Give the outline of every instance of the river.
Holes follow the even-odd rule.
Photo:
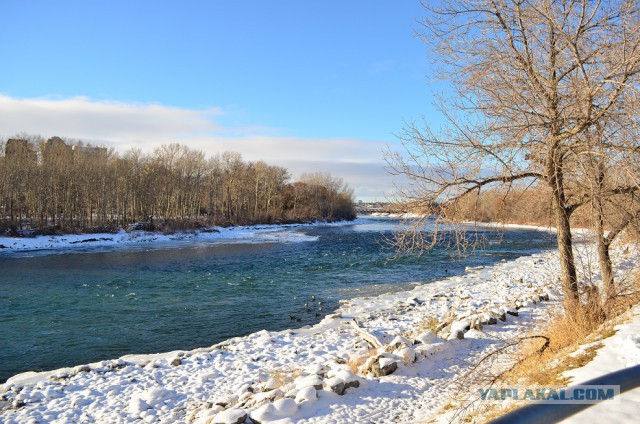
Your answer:
[[[130,353],[151,353],[208,346],[232,337],[245,335],[262,329],[279,330],[316,323],[339,306],[339,300],[374,295],[406,289],[445,277],[464,273],[466,266],[488,265],[553,247],[555,242],[548,233],[528,230],[508,230],[504,234],[490,233],[484,248],[463,259],[453,256],[443,248],[419,257],[394,258],[394,252],[385,247],[384,240],[400,223],[392,219],[361,219],[352,225],[287,230],[281,235],[282,242],[225,244],[191,241],[164,245],[58,251],[0,252],[0,383],[15,374],[29,370],[46,370],[115,358]]]

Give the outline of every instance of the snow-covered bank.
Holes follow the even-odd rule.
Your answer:
[[[498,343],[495,337],[507,337],[546,317],[546,305],[559,302],[558,293],[553,290],[560,267],[553,250],[490,267],[471,269],[467,274],[416,287],[410,291],[344,302],[338,315],[329,316],[312,328],[274,332],[263,331],[212,346],[187,352],[173,352],[156,355],[126,356],[120,359],[46,373],[29,373],[16,376],[0,387],[1,418],[3,422],[129,422],[141,419],[147,422],[209,422],[231,422],[245,414],[261,422],[280,420],[284,422],[411,422],[430,418],[448,402],[451,380],[465,372],[472,361]],[[452,340],[442,340],[429,335],[427,328],[430,321],[452,313],[459,318],[454,326],[465,326],[465,317],[473,316],[478,310],[506,320],[495,319],[481,331],[470,329],[460,341],[451,327]],[[371,355],[362,334],[369,334],[385,345],[397,345],[379,357]],[[362,370],[373,357],[382,369],[395,362],[397,370],[390,375],[377,377]],[[636,252],[628,251],[616,253],[617,270],[623,270],[637,261]],[[551,302],[534,303],[536,293],[549,293]],[[503,313],[514,305],[516,299],[522,301],[517,316]],[[361,377],[351,374],[360,365]],[[360,332],[352,323],[354,319]]]
[[[174,244],[178,242],[213,243],[259,243],[282,242],[313,241],[317,239],[297,231],[317,227],[351,225],[357,224],[360,220],[329,223],[325,222],[319,222],[303,224],[293,224],[217,227],[205,230],[167,234],[152,232],[136,231],[112,233],[107,233],[52,236],[42,236],[21,238],[0,236],[0,252],[47,250],[94,249],[140,246],[161,246]]]
[[[615,327],[616,333],[610,337],[600,341],[604,346],[598,350],[596,357],[584,367],[565,372],[564,376],[571,377],[571,385],[585,384],[583,383],[597,377],[639,364],[640,364],[640,305],[636,305],[632,310],[628,311],[626,315],[627,321]],[[640,413],[640,387],[621,394],[620,403],[608,402],[603,402],[587,409],[583,412],[565,420],[564,423],[604,422],[613,423],[628,423],[637,421]],[[581,350],[590,347],[586,344]]]

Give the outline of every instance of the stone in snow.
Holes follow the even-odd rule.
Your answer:
[[[303,377],[296,380],[295,384],[297,389],[301,389],[305,387],[312,386],[317,390],[321,390],[323,387],[323,382],[321,378],[317,375],[311,375]]]
[[[448,345],[442,341],[436,343],[426,344],[417,346],[415,350],[416,354],[417,355],[424,358],[435,354],[440,352],[444,350]],[[437,339],[440,340],[442,339]]]
[[[315,363],[308,366],[304,369],[305,373],[309,375],[314,375],[324,376],[326,372],[326,367],[323,366],[317,363]]]
[[[516,310],[510,308],[504,307],[501,309],[508,314],[512,316],[519,316],[519,312]]]
[[[330,391],[332,391],[337,394],[340,395],[344,394],[345,388],[346,390],[345,382],[339,378],[335,377],[333,377],[324,381],[325,387]]]
[[[491,311],[500,321],[505,322],[506,320],[506,315],[502,310],[496,309],[492,309],[492,311]]]
[[[280,387],[282,382],[274,377],[272,377],[264,384],[263,391],[270,391],[276,389]]]
[[[298,391],[295,397],[295,401],[298,403],[313,401],[317,400],[317,393],[316,389],[312,386],[308,386]]]
[[[400,358],[406,366],[407,365],[413,363],[416,359],[416,354],[414,348],[404,346],[394,351],[393,354]]]
[[[298,406],[296,402],[292,399],[286,398],[285,399],[281,399],[273,403],[265,404],[251,412],[250,416],[253,423],[264,423],[278,420],[286,418],[296,413]]]
[[[213,424],[241,424],[245,422],[247,418],[247,414],[244,410],[237,408],[232,408],[223,411],[219,413],[215,416],[211,422]]]
[[[355,388],[360,386],[360,379],[357,375],[350,371],[345,369],[343,369],[336,372],[334,376],[340,379],[345,382],[345,388],[353,387]]]
[[[265,403],[273,401],[279,398],[284,397],[284,392],[280,389],[275,389],[270,391],[255,394],[253,397],[246,402],[245,406],[250,407],[259,406]]]
[[[414,344],[429,344],[434,343],[441,340],[433,333],[429,332],[424,332],[417,336],[414,340]]]
[[[229,394],[219,399],[214,402],[214,405],[218,405],[224,407],[226,407],[237,402],[239,398],[239,396],[234,394]]]
[[[372,368],[372,372],[375,377],[387,376],[391,374],[397,370],[397,363],[394,359],[383,357],[379,357],[373,364]]]
[[[280,399],[274,402],[273,404],[275,408],[279,415],[283,417],[290,416],[296,413],[298,406],[296,402],[293,399],[286,398]]]
[[[394,349],[397,349],[403,346],[410,347],[413,345],[410,340],[404,337],[400,336],[396,336],[391,342],[389,345]]]
[[[448,340],[452,340],[456,339],[460,340],[464,339],[464,332],[461,330],[457,330],[455,331],[451,331],[450,335],[448,339]]]
[[[453,334],[459,332],[465,333],[464,332],[469,330],[470,328],[470,324],[469,320],[465,319],[463,320],[458,320],[454,321],[451,325],[451,330],[450,328],[451,334]]]

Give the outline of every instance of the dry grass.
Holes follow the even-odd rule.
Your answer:
[[[267,372],[266,374],[268,377],[264,379],[265,381],[273,377],[277,382],[276,388],[280,388],[289,383],[294,381],[295,379],[303,374],[302,370],[296,368],[296,369],[279,370],[280,369]]]
[[[568,315],[560,313],[552,313],[547,325],[536,332],[543,335],[549,339],[549,346],[541,352],[543,342],[539,339],[531,339],[522,344],[514,361],[515,365],[509,370],[498,377],[495,383],[496,387],[558,388],[570,385],[570,380],[562,375],[566,371],[585,366],[597,355],[598,350],[604,346],[602,340],[615,334],[614,325],[620,321],[620,317],[610,319],[603,322],[603,315],[596,311],[588,310]],[[522,406],[522,402],[505,403],[499,404],[486,402],[473,415],[473,422],[487,422]],[[586,344],[590,346],[578,350],[580,346]]]
[[[583,366],[593,358],[602,344],[595,344],[580,355],[571,355],[580,345],[605,338],[612,334],[610,330],[612,326],[602,326],[602,317],[599,311],[587,309],[570,314],[552,313],[548,324],[538,332],[549,339],[548,347],[541,352],[542,341],[536,339],[532,339],[523,345],[519,351],[516,365],[501,377],[501,384],[523,384],[531,386],[559,387],[566,386],[570,381],[566,378],[562,377],[562,373],[571,369]]]
[[[427,316],[413,328],[402,335],[410,339],[419,335],[425,332],[436,334],[436,330],[440,322],[440,320],[433,316]]]
[[[364,354],[362,355],[352,357],[348,360],[346,364],[349,370],[355,374],[360,374],[362,366],[371,358],[378,354],[378,349],[374,348],[369,351],[367,355]]]

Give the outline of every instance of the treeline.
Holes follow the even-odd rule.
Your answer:
[[[544,227],[556,226],[551,213],[552,195],[547,188],[538,184],[532,187],[491,188],[477,192],[470,193],[449,205],[443,214],[461,221],[488,222],[511,224],[536,225]],[[583,228],[590,228],[594,226],[592,204],[588,203],[578,209],[571,215],[571,224],[576,227]],[[615,203],[607,203],[604,207],[603,211],[609,218],[606,226],[608,230],[615,226],[617,222],[624,220],[625,211],[621,211],[621,200],[617,198]],[[637,235],[639,221],[633,220],[627,228],[630,235]]]
[[[19,137],[0,142],[0,184],[0,231],[15,235],[33,232],[37,234],[106,231],[131,228],[161,231],[169,231],[215,225],[242,225],[262,223],[279,223],[318,220],[348,220],[354,218],[352,192],[342,180],[323,173],[305,174],[297,182],[291,182],[287,169],[262,162],[245,162],[238,153],[226,152],[206,159],[204,153],[179,144],[162,145],[149,155],[133,149],[121,155],[112,149],[54,137],[46,141],[31,137]]]

